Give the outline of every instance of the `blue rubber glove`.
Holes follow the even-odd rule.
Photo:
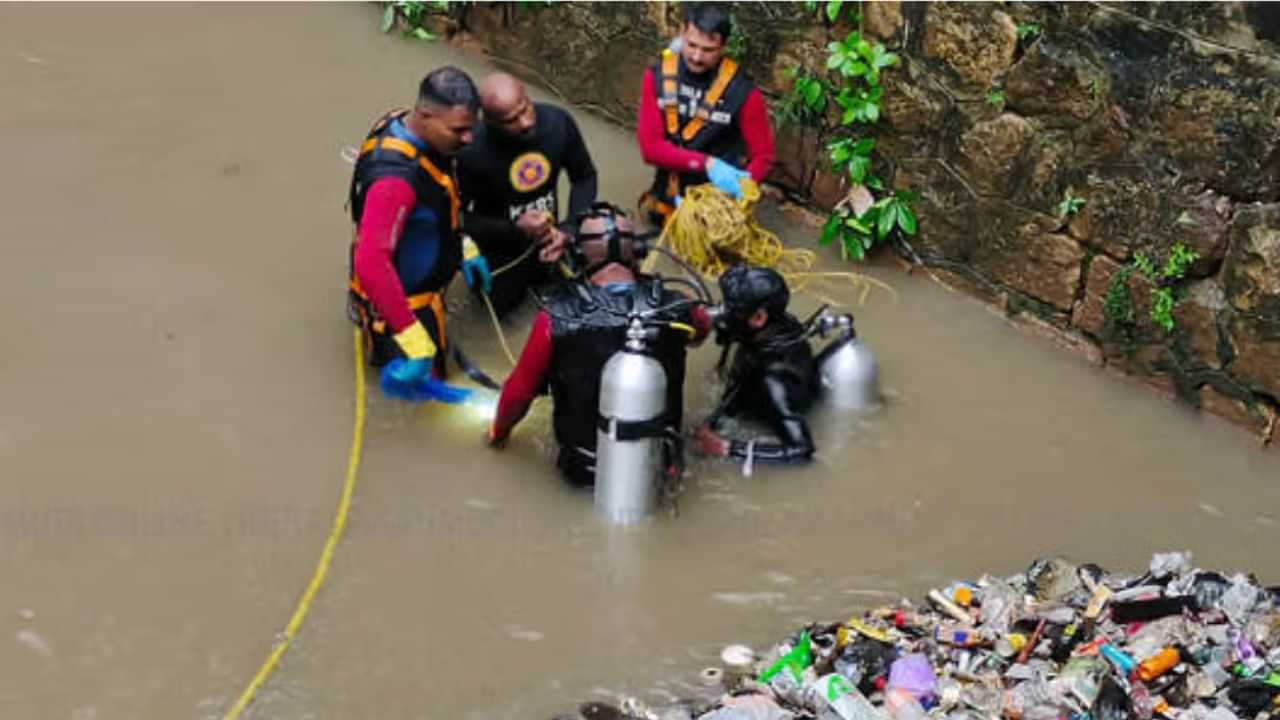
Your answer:
[[[740,183],[744,180],[750,179],[750,174],[720,159],[712,157],[707,164],[707,176],[716,188],[736,199],[741,199],[742,195]]]
[[[681,204],[682,200],[682,195],[676,195],[674,198],[674,204],[673,202],[675,208],[679,208]]]
[[[465,280],[469,288],[474,289],[478,280],[483,291],[486,295],[491,294],[492,284],[492,276],[487,260],[480,253],[473,240],[469,237],[463,237],[463,257],[462,268]]]
[[[390,397],[411,402],[436,401],[451,404],[462,404],[471,398],[472,390],[449,385],[431,376],[432,362],[429,358],[410,359],[397,357],[393,359],[381,370],[381,386],[384,393]]]

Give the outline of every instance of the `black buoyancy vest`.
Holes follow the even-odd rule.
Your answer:
[[[730,371],[726,392],[733,392],[733,399],[728,408],[728,416],[746,415],[759,418],[773,401],[768,394],[764,380],[766,375],[786,390],[786,400],[789,407],[798,412],[804,412],[814,403],[819,391],[818,374],[811,347],[802,337],[803,327],[797,319],[788,313],[784,313],[775,320],[770,336],[776,340],[740,344]]]
[[[404,287],[407,294],[438,290],[451,280],[461,260],[460,243],[455,240],[460,224],[461,202],[451,160],[443,169],[443,162],[421,151],[411,143],[396,137],[390,130],[392,121],[404,117],[408,111],[400,110],[386,114],[374,124],[362,145],[353,172],[348,195],[348,205],[353,223],[358,227],[362,216],[367,192],[374,182],[385,177],[399,177],[410,183],[414,190],[418,207],[432,210],[437,218],[448,219],[448,233],[442,234],[438,258],[430,275],[424,278],[418,287]],[[412,251],[413,238],[403,238],[395,254]]]
[[[610,357],[624,346],[628,319],[613,313],[626,313],[639,303],[650,308],[663,307],[687,299],[681,294],[663,289],[659,280],[645,278],[625,294],[577,282],[560,285],[547,300],[546,309],[551,319],[553,351],[549,383],[554,405],[553,416],[556,438],[563,452],[577,447],[595,453],[597,420],[602,372]],[[655,356],[665,369],[667,385],[666,410],[668,427],[678,430],[682,419],[687,334],[675,329],[663,328],[653,346]],[[687,324],[691,323],[689,305],[662,314],[662,319]]]
[[[656,83],[657,100],[663,116],[665,138],[674,144],[731,162],[740,167],[745,164],[745,142],[735,118],[755,86],[731,58],[723,58],[715,74],[707,73],[707,77],[698,78],[689,73],[677,54],[668,49],[663,52],[662,60],[650,67]],[[704,172],[676,173],[660,168],[656,172],[650,193],[663,202],[672,203],[675,195],[689,186],[708,182]],[[693,97],[698,96],[696,106]]]

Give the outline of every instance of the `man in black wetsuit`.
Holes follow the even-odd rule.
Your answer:
[[[781,275],[772,269],[739,265],[730,269],[719,279],[724,307],[716,322],[717,342],[723,344],[739,343],[730,371],[724,397],[711,417],[695,431],[695,446],[705,454],[754,462],[801,463],[811,461],[814,451],[812,437],[804,415],[819,394],[819,382],[815,362],[802,324],[786,310],[790,294]],[[773,439],[727,439],[717,432],[715,426],[719,418],[743,416],[766,423],[774,435]]]
[[[553,264],[563,253],[568,236],[557,226],[559,210],[557,188],[560,171],[566,170],[572,183],[567,217],[575,217],[591,208],[597,197],[596,169],[574,119],[563,109],[547,104],[531,102],[522,83],[510,74],[498,73],[485,78],[480,90],[484,119],[471,144],[458,157],[459,180],[466,208],[462,231],[473,238],[495,272],[519,258],[517,265],[495,275],[490,296],[496,312],[504,315],[519,305],[529,287],[550,279]]]

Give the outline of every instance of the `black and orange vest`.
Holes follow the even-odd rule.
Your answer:
[[[716,73],[700,78],[686,71],[678,53],[666,48],[661,60],[650,68],[658,85],[657,101],[664,118],[664,133],[667,140],[679,146],[717,157],[741,167],[745,164],[745,143],[737,122],[737,115],[754,86],[731,58],[723,58]],[[687,187],[708,182],[705,172],[679,173],[659,168],[648,193],[659,213],[668,214],[675,197]]]

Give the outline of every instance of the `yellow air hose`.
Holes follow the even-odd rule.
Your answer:
[[[354,334],[354,357],[355,377],[354,420],[346,474],[332,528],[323,548],[312,577],[284,630],[264,662],[228,712],[223,716],[224,720],[235,720],[243,714],[267,680],[272,675],[299,632],[308,614],[315,597],[326,579],[336,547],[344,531],[355,487],[360,461],[365,423],[366,396],[361,332],[357,330]]]

